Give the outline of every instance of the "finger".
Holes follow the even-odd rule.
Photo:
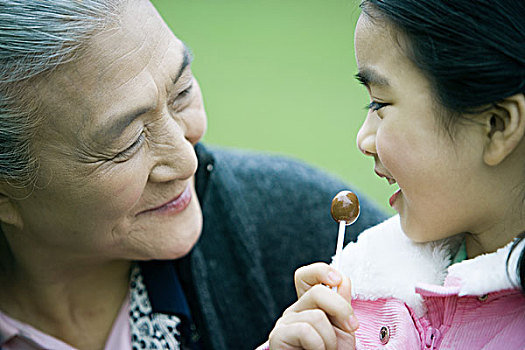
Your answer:
[[[337,339],[335,330],[327,316],[322,310],[318,309],[307,310],[296,313],[297,312],[286,313],[279,321],[278,326],[296,323],[306,323],[310,324],[321,337],[327,350],[337,350]]]
[[[355,332],[347,332],[342,330],[338,328],[334,328],[335,330],[336,335],[337,339],[337,349],[351,350],[355,350],[356,346]]]
[[[312,309],[320,309],[328,315],[330,320],[333,325],[347,331],[355,331],[355,318],[350,304],[341,295],[327,287],[320,285],[316,285],[309,290],[295,303],[286,310],[285,313],[292,312],[299,312]]]
[[[346,301],[350,303],[351,301],[351,282],[349,278],[346,276],[342,276],[342,281],[339,285],[337,289],[338,294],[342,296]]]
[[[351,306],[351,284],[350,280],[347,276],[343,276],[343,278],[342,282],[339,286],[337,291],[339,295],[341,295],[350,305],[350,309],[351,315],[349,321],[348,319],[348,323],[349,329],[350,329],[354,331],[358,329],[359,327],[359,323],[357,318],[354,313],[353,309]]]
[[[269,346],[270,350],[293,350],[297,349],[318,350],[325,350],[325,346],[322,338],[309,323],[293,323],[291,324],[283,324],[273,329],[269,337]]]
[[[332,267],[325,263],[315,263],[310,265],[304,266],[296,270],[294,278],[298,299],[307,291],[315,285],[320,284],[324,284],[332,287],[337,286],[342,282],[342,277],[340,273]]]

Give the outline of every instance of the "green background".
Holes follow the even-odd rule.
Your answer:
[[[368,101],[366,90],[355,81],[356,66],[353,50],[353,29],[359,13],[356,0],[153,0],[154,4],[175,34],[191,48],[195,57],[191,67],[201,86],[208,117],[208,130],[204,139],[207,143],[288,155],[305,161],[340,177],[390,211],[387,200],[395,190],[373,173],[373,159],[360,154],[356,146],[355,139],[358,130],[366,115],[364,108]]]

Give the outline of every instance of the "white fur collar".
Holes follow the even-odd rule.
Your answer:
[[[416,285],[422,283],[442,286],[446,279],[453,279],[460,282],[460,295],[480,295],[499,290],[514,288],[516,281],[516,266],[524,241],[513,254],[509,266],[509,275],[514,280],[509,280],[506,271],[506,261],[510,248],[510,244],[494,253],[482,255],[450,266],[451,256],[458,250],[462,237],[455,237],[440,241],[424,243],[414,243],[402,232],[398,214],[382,223],[363,232],[359,237],[358,242],[348,244],[342,252],[341,272],[349,276],[352,282],[352,293],[354,298],[375,300],[375,299],[392,297],[402,300],[413,309],[419,317],[426,313],[421,296],[415,292]]]

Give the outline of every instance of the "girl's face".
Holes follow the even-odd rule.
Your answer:
[[[399,212],[403,229],[410,238],[418,242],[438,240],[461,232],[480,233],[492,227],[501,195],[488,187],[491,182],[489,175],[490,169],[483,161],[484,130],[482,125],[472,122],[458,124],[453,139],[439,122],[439,113],[429,81],[422,73],[402,52],[403,37],[384,22],[362,15],[357,24],[355,35],[355,50],[359,72],[358,77],[365,85],[370,96],[370,109],[357,137],[357,145],[363,153],[375,159],[375,172],[392,184],[397,183],[399,190],[392,189],[391,206]]]

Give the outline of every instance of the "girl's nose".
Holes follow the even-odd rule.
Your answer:
[[[364,154],[368,156],[373,156],[377,153],[376,144],[376,136],[378,124],[377,118],[370,113],[369,112],[366,118],[357,135],[357,145],[360,151]]]

